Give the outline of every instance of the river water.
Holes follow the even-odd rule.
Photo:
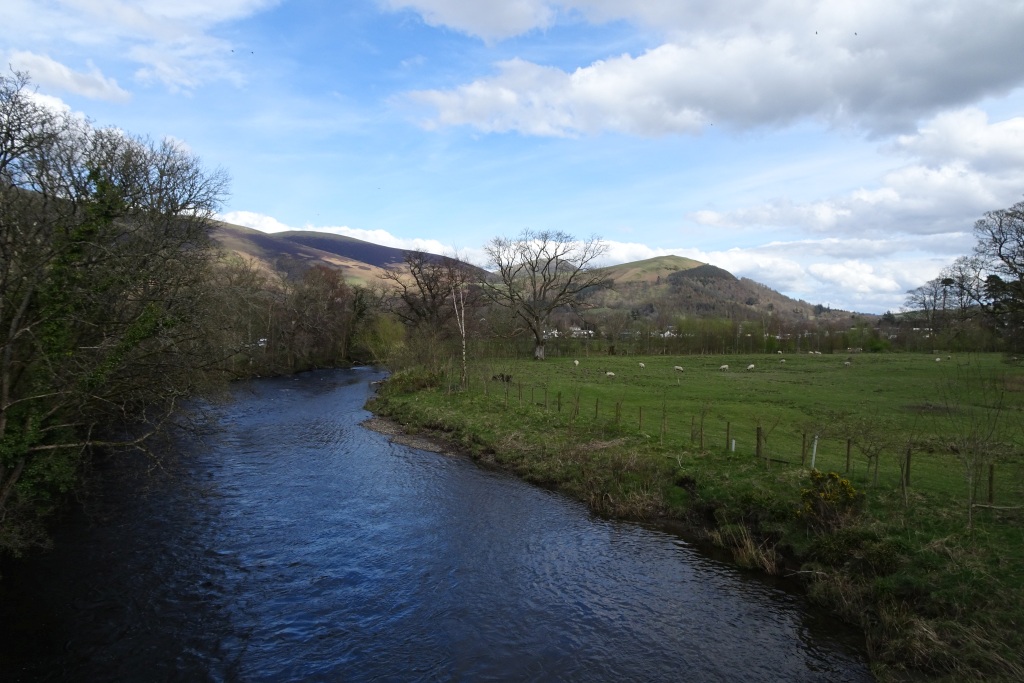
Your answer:
[[[174,476],[155,476],[139,495],[119,497],[99,514],[72,518],[58,534],[56,551],[6,574],[0,586],[6,635],[0,648],[5,681],[871,681],[856,635],[817,612],[798,594],[710,559],[670,533],[594,517],[581,505],[498,472],[484,471],[468,460],[400,446],[359,425],[370,415],[362,408],[381,373],[366,368],[248,382],[237,388],[233,401],[217,409],[218,430],[176,446],[187,456]]]

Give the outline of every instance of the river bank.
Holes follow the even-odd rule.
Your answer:
[[[589,429],[573,422],[558,408],[523,402],[521,387],[516,408],[500,384],[491,399],[400,377],[387,383],[369,408],[399,424],[404,432],[437,438],[446,451],[464,452],[479,461],[511,471],[523,479],[581,500],[602,516],[668,523],[689,538],[698,538],[730,553],[736,565],[800,580],[811,598],[863,631],[875,675],[881,681],[1021,680],[1020,635],[1014,631],[1016,603],[1000,604],[999,595],[1012,601],[1020,590],[1007,575],[1015,560],[990,538],[935,527],[943,521],[927,497],[913,491],[905,498],[876,489],[860,490],[838,475],[817,475],[807,468],[768,467],[755,461],[717,456],[705,449],[668,450],[651,437],[612,423]]]

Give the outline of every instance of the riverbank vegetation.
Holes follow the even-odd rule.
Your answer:
[[[738,564],[805,581],[809,595],[864,629],[876,673],[886,681],[920,674],[939,680],[1019,680],[1024,670],[1020,625],[1024,616],[1024,508],[1024,463],[1021,440],[1024,370],[999,354],[942,355],[898,354],[784,355],[631,357],[596,355],[529,361],[525,345],[520,356],[493,357],[470,364],[469,381],[463,385],[456,365],[400,369],[387,383],[372,408],[415,429],[441,432],[478,458],[588,502],[597,514],[680,522],[692,536],[731,549]]]
[[[216,394],[230,379],[342,363],[356,352],[352,331],[369,306],[364,293],[348,286],[336,271],[315,267],[291,281],[224,253],[210,239],[211,218],[228,188],[224,171],[206,169],[200,160],[172,140],[154,142],[114,128],[98,128],[75,114],[50,109],[34,97],[26,75],[0,76],[0,559],[47,543],[45,521],[77,488],[96,453],[126,448],[146,449],[147,439],[183,421],[182,402],[191,397]]]

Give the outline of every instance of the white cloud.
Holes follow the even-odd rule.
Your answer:
[[[951,239],[963,235],[985,211],[1006,207],[1017,203],[1023,190],[1019,169],[1024,160],[1024,118],[1019,117],[992,123],[976,109],[939,114],[922,125],[915,134],[902,136],[886,149],[915,157],[912,163],[894,169],[879,179],[880,186],[856,189],[848,194],[809,203],[796,203],[784,198],[758,205],[723,211],[702,210],[694,213],[691,218],[701,226],[739,228],[770,227],[793,228],[836,236],[945,236]]]
[[[820,280],[828,286],[837,287],[850,291],[862,294],[883,292],[888,293],[901,293],[905,291],[897,281],[888,275],[877,273],[872,265],[856,260],[848,260],[838,263],[831,263],[825,264],[819,263],[811,264],[807,269],[809,273]]]
[[[531,11],[550,10],[523,30],[546,27],[559,8],[598,20],[626,19],[658,26],[669,39],[641,54],[610,57],[570,71],[518,59],[498,62],[496,73],[454,88],[414,91],[409,97],[433,110],[427,125],[468,125],[487,132],[514,131],[529,135],[574,135],[613,131],[650,136],[697,131],[710,124],[747,128],[815,119],[882,133],[905,128],[920,118],[989,95],[1004,94],[1024,83],[1024,73],[1016,65],[1024,62],[1024,6],[1019,2],[991,2],[981,9],[976,2],[892,2],[888,0],[859,1],[855,8],[840,0],[818,3],[716,3],[713,10],[698,9],[695,3],[640,2],[634,7],[604,2],[524,3],[513,1],[488,3],[484,18],[466,10],[470,3],[436,0],[417,0],[390,4],[416,8],[430,20],[491,38],[501,32],[488,22],[501,22],[502,12],[528,6]],[[509,34],[521,32],[519,23],[505,23]]]
[[[392,10],[412,10],[420,14],[429,26],[446,26],[471,35],[475,35],[489,41],[504,39],[534,30],[547,28],[553,23],[556,12],[552,4],[543,0],[514,0],[510,2],[466,2],[462,0],[379,0],[383,6]]]
[[[272,217],[254,212],[246,211],[234,211],[218,215],[217,220],[258,230],[267,233],[272,233],[289,231],[297,229],[285,224]]]
[[[15,51],[10,54],[8,61],[13,69],[28,72],[35,83],[70,92],[90,98],[118,102],[130,101],[131,95],[117,84],[116,80],[107,77],[92,63],[88,61],[89,73],[75,71],[48,56],[25,51]]]
[[[894,150],[920,158],[924,163],[939,164],[950,158],[960,159],[978,169],[989,173],[1010,172],[1016,175],[1024,164],[1024,117],[1016,117],[990,124],[988,114],[980,109],[971,107],[942,113],[925,124],[914,134],[899,136],[893,146]]]
[[[137,65],[135,76],[144,83],[159,82],[172,91],[187,92],[205,83],[222,80],[239,83],[241,78],[232,62],[232,44],[210,34],[219,24],[244,18],[277,4],[280,0],[226,0],[215,2],[192,0],[171,3],[160,0],[6,0],[4,21],[0,26],[0,39],[19,50],[14,51],[37,83],[63,88],[90,97],[121,101],[129,96],[114,80],[103,76],[99,68],[89,62],[89,73],[74,72],[50,57],[39,54],[60,45],[62,61],[68,61],[64,55],[76,50],[91,55],[97,61],[119,61],[126,56]]]

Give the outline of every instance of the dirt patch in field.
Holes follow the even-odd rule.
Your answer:
[[[920,414],[941,414],[949,412],[951,410],[949,406],[928,402],[906,405],[905,409],[910,412]]]

